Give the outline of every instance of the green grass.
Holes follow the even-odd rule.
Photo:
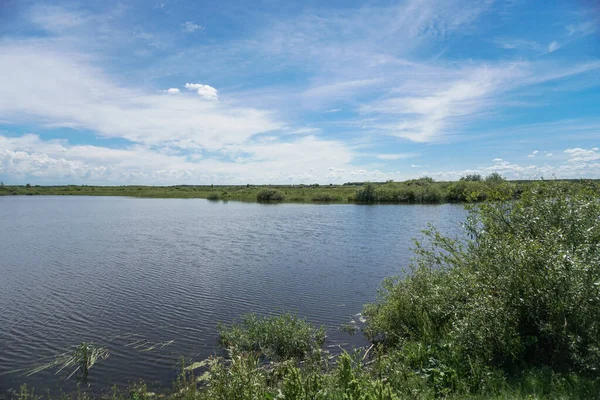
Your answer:
[[[58,355],[50,362],[38,365],[26,371],[27,375],[32,375],[48,369],[55,369],[57,375],[64,370],[70,373],[67,379],[76,374],[82,381],[86,381],[90,370],[98,361],[105,359],[110,355],[107,348],[90,343],[83,342],[72,351],[63,353]]]
[[[516,197],[536,183],[529,181],[504,181],[500,176],[490,176],[479,181],[463,180],[452,182],[435,182],[430,178],[424,178],[402,182],[368,183],[351,183],[340,185],[259,185],[219,186],[215,185],[139,186],[78,186],[74,185],[62,186],[0,186],[0,195],[52,195],[121,196],[151,198],[203,198],[211,200],[230,200],[254,202],[294,202],[309,203],[313,202],[332,203],[421,203],[428,204],[481,201],[493,196],[500,190],[510,193]],[[553,181],[553,184],[562,187],[590,187],[600,191],[600,181],[596,180]]]
[[[220,342],[223,347],[246,352],[251,351],[264,356],[270,360],[279,361],[293,358],[300,360],[304,359],[308,354],[319,350],[325,341],[325,331],[323,327],[317,328],[305,320],[295,315],[288,314],[260,317],[255,314],[249,314],[244,316],[241,322],[235,323],[230,326],[219,325]]]
[[[501,183],[486,195],[487,201],[468,205],[469,216],[465,224],[465,238],[460,240],[443,236],[433,228],[426,232],[425,240],[415,242],[415,257],[410,274],[386,280],[382,285],[378,301],[365,307],[366,325],[363,333],[371,342],[370,348],[330,354],[323,345],[325,331],[296,316],[288,314],[260,317],[252,314],[228,326],[220,325],[220,344],[229,351],[226,357],[215,357],[183,367],[173,389],[160,395],[165,398],[188,400],[213,399],[471,399],[589,399],[600,398],[600,205],[597,188],[583,183],[539,182],[522,187],[518,197]],[[134,390],[116,391],[104,398],[137,400],[151,397],[143,385]],[[26,386],[17,397],[26,400],[33,399],[33,394]],[[422,189],[432,183],[420,181],[410,184]],[[467,185],[481,181],[463,180]]]

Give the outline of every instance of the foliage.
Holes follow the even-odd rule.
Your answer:
[[[220,197],[218,193],[210,193],[209,195],[208,193],[207,200],[213,201],[217,201],[220,200]]]
[[[416,251],[418,258],[411,274],[400,280],[388,279],[383,285],[380,302],[365,307],[368,320],[366,332],[371,340],[391,349],[400,349],[408,358],[404,361],[413,368],[426,363],[443,366],[453,378],[452,389],[460,383],[470,391],[478,389],[484,376],[494,370],[511,377],[536,368],[547,368],[554,373],[573,373],[591,377],[600,366],[600,269],[600,202],[595,194],[589,191],[562,191],[551,185],[537,184],[515,201],[502,197],[472,207],[465,228],[469,240],[463,241],[443,237],[434,228],[427,233],[428,244],[417,243]]]
[[[467,174],[467,175],[460,178],[460,181],[477,182],[483,181],[482,180],[482,176],[479,174]]]
[[[263,189],[258,192],[258,193],[256,197],[257,201],[262,202],[278,202],[283,201],[285,197],[282,193],[275,189]]]
[[[489,183],[500,183],[506,181],[506,179],[496,172],[494,172],[486,176],[485,181]]]
[[[313,196],[311,200],[314,202],[331,202],[340,201],[341,199],[340,197],[335,195],[335,194],[322,193],[318,193]]]
[[[235,323],[230,326],[219,325],[220,342],[225,348],[243,351],[253,351],[265,356],[267,359],[279,361],[292,358],[303,359],[310,353],[317,350],[322,346],[325,339],[325,331],[323,327],[317,328],[306,320],[291,314],[273,315],[262,317],[252,313],[244,316],[240,323]]]
[[[372,203],[376,202],[376,196],[375,191],[376,186],[371,182],[367,182],[358,188],[355,195],[355,201],[363,203]]]
[[[432,178],[426,177],[400,182],[388,181],[384,183],[372,183],[368,185],[359,182],[341,185],[318,186],[314,185],[271,185],[267,186],[239,185],[222,186],[218,185],[137,186],[89,186],[85,185],[47,186],[0,186],[0,195],[76,195],[99,196],[121,196],[159,198],[209,198],[216,201],[216,196],[221,200],[257,201],[259,193],[265,190],[276,190],[284,197],[277,201],[300,202],[348,202],[371,203],[420,203],[467,202],[482,201],[491,196],[496,191],[510,191],[513,197],[518,198],[520,194],[536,183],[526,181],[506,181],[498,174],[489,174],[484,181],[474,182],[465,181],[451,182],[434,182]],[[600,191],[600,181],[588,180],[551,181],[554,186],[578,188],[590,186]],[[356,190],[366,186],[367,192],[361,190],[358,194]],[[367,201],[358,198],[368,197]]]

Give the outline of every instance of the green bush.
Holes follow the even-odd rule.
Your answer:
[[[355,201],[363,203],[373,203],[377,201],[376,194],[376,187],[372,182],[367,182],[359,187],[356,192],[354,197]]]
[[[380,302],[365,307],[368,320],[366,332],[370,339],[391,349],[402,348],[407,353],[417,354],[417,347],[425,354],[405,361],[413,367],[433,359],[474,388],[482,381],[479,372],[498,370],[510,376],[534,368],[547,368],[557,373],[595,374],[600,365],[600,202],[596,194],[588,191],[562,190],[554,185],[538,184],[525,191],[519,200],[511,201],[505,197],[471,207],[469,217],[465,227],[468,241],[446,238],[434,230],[428,232],[428,245],[417,243],[416,252],[418,257],[411,274],[402,279],[388,279],[383,285]]]
[[[284,200],[285,198],[284,194],[275,189],[261,189],[257,194],[257,201],[262,202],[279,202]]]
[[[306,320],[290,314],[276,315],[264,317],[260,317],[255,314],[248,314],[243,317],[241,323],[235,323],[230,326],[219,325],[220,342],[224,348],[233,348],[243,351],[253,351],[258,352],[271,360],[304,359],[310,352],[318,350],[324,344],[325,334],[324,328],[317,328]]]
[[[214,192],[209,194],[208,193],[207,199],[211,201],[218,201],[220,198],[219,194]]]

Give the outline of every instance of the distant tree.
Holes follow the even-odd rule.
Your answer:
[[[31,188],[31,186],[28,182],[26,185],[26,188]]]
[[[246,186],[248,189],[250,186],[249,182]]]
[[[496,172],[494,172],[485,177],[485,181],[488,182],[492,183],[501,182],[505,181],[506,179],[498,173]]]
[[[482,181],[482,176],[479,174],[469,174],[460,178],[460,181],[468,181],[477,182]]]

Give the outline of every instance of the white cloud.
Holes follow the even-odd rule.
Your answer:
[[[443,136],[455,132],[461,120],[467,118],[471,119],[491,108],[493,104],[491,97],[508,89],[515,81],[526,75],[520,64],[510,64],[505,66],[492,67],[484,66],[455,71],[451,70],[442,70],[428,71],[426,78],[415,76],[410,80],[403,83],[397,90],[409,95],[395,96],[363,106],[361,110],[367,116],[373,116],[389,121],[376,126],[389,134],[417,142],[430,142],[439,140]]]
[[[600,160],[600,154],[599,149],[595,147],[596,148],[588,149],[576,148],[568,149],[564,151],[569,157],[568,163],[586,163],[598,160]]]
[[[495,162],[501,162],[504,160],[501,158],[496,158],[491,161]]]
[[[14,179],[32,177],[48,180],[52,182],[62,181],[71,183],[88,182],[106,183],[111,182],[162,184],[187,183],[222,183],[237,184],[245,182],[272,183],[323,182],[326,171],[329,180],[334,170],[340,180],[348,170],[353,153],[341,142],[324,140],[311,136],[301,137],[289,142],[249,142],[242,145],[233,145],[225,147],[218,157],[199,157],[195,154],[185,156],[178,152],[172,154],[135,144],[125,150],[86,145],[71,145],[65,140],[42,140],[36,135],[27,134],[20,137],[0,137],[0,174],[5,174]],[[229,157],[237,161],[225,161],[222,157]]]
[[[29,9],[28,16],[31,22],[43,29],[52,33],[62,33],[82,25],[89,21],[91,18],[89,15],[76,11],[53,5],[45,5],[39,4]]]
[[[188,33],[192,33],[198,30],[200,30],[204,29],[202,26],[189,21],[187,21],[181,25],[184,32]]]
[[[570,36],[586,36],[595,33],[598,27],[599,20],[590,20],[577,24],[573,24],[566,26],[567,31]]]
[[[562,46],[556,41],[552,41],[548,46],[548,52],[551,53],[559,49]]]
[[[378,153],[377,158],[383,160],[397,160],[411,158],[412,158],[418,155],[411,153],[398,153],[396,154],[379,154]]]
[[[213,87],[208,85],[197,83],[186,83],[185,86],[188,90],[196,90],[198,95],[204,98],[211,100],[218,100],[218,91]]]
[[[147,145],[165,144],[189,148],[219,149],[227,144],[244,142],[257,133],[276,130],[283,126],[268,112],[257,109],[232,105],[185,96],[168,96],[118,84],[101,70],[95,67],[84,57],[69,53],[55,52],[28,42],[11,44],[0,44],[0,52],[3,56],[0,65],[0,84],[4,95],[0,97],[0,107],[4,118],[12,123],[35,122],[46,124],[56,127],[63,126],[87,129],[97,132],[100,136],[125,138],[130,141]],[[197,88],[205,95],[214,96],[214,92],[204,84],[205,88]]]
[[[180,89],[176,88],[170,88],[165,91],[165,92],[169,94],[180,94]]]
[[[553,153],[548,153],[544,156],[549,157],[553,156]]]
[[[329,109],[325,112],[330,113],[336,113],[342,111],[342,109],[340,108],[331,108],[333,109]]]
[[[520,49],[538,51],[543,47],[538,43],[532,40],[514,39],[496,39],[495,42],[498,47],[508,50],[522,50]]]

